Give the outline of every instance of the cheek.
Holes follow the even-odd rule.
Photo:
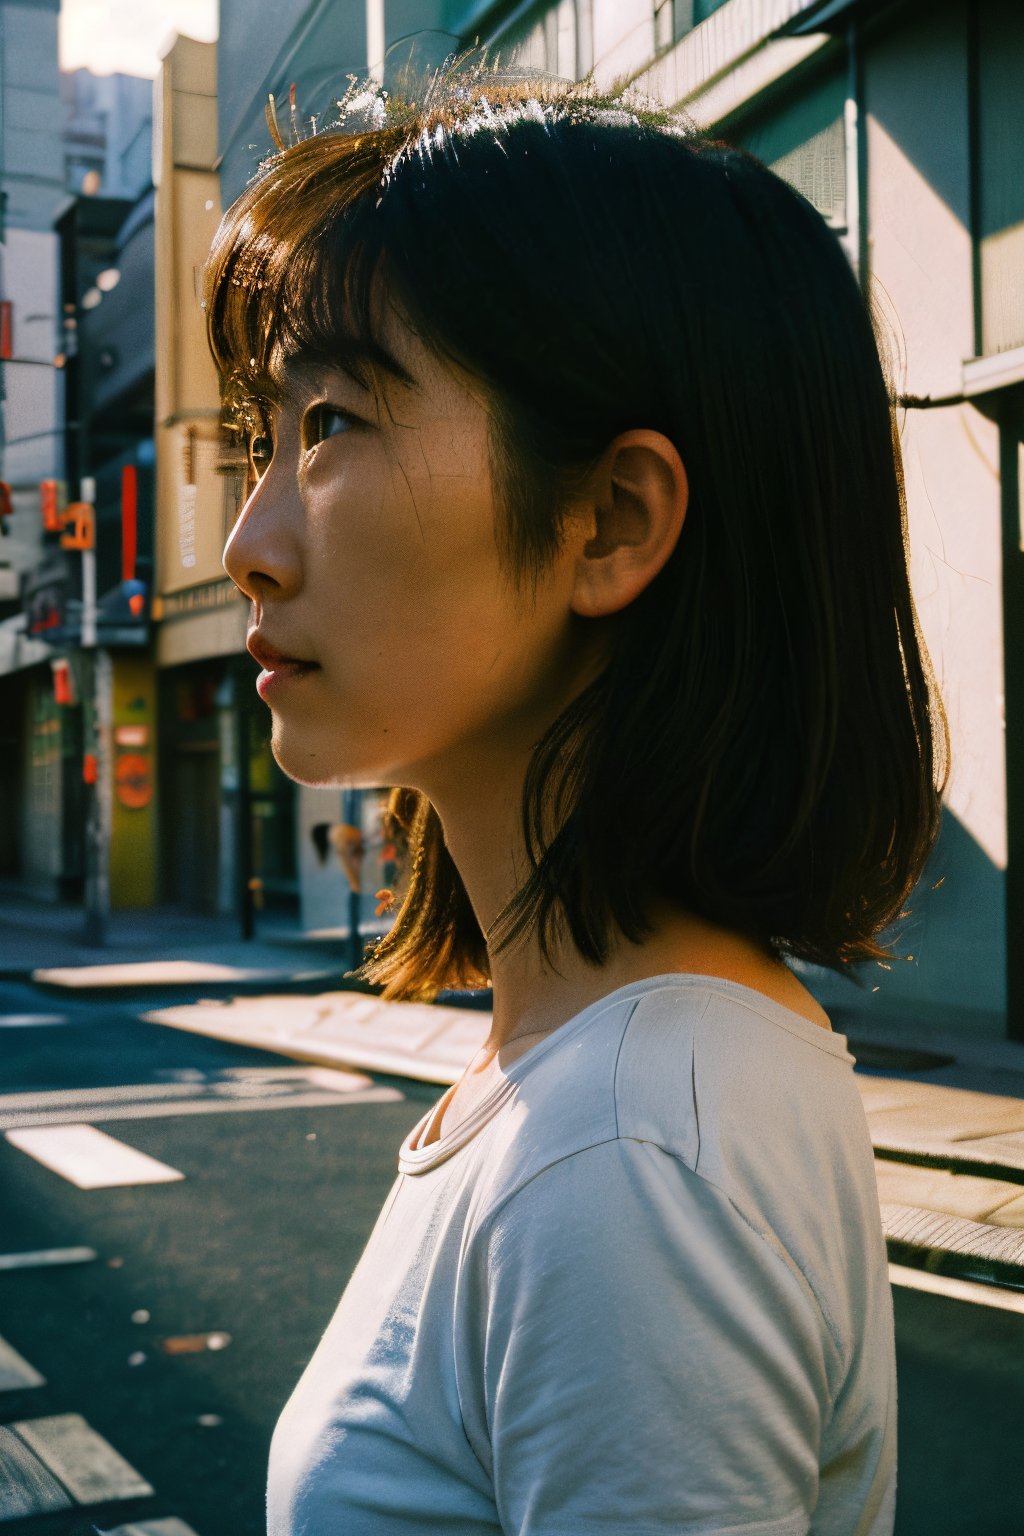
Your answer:
[[[502,581],[494,535],[492,499],[486,462],[468,455],[468,466],[454,454],[439,452],[436,442],[430,442],[431,453],[424,452],[422,441],[408,445],[401,459],[388,463],[386,485],[367,527],[377,554],[374,584],[401,597],[410,618],[432,630],[457,632],[471,622],[485,622],[499,600]]]

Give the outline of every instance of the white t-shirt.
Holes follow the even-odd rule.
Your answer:
[[[281,1416],[270,1447],[268,1536],[743,1536],[892,1536],[897,1453],[893,1309],[869,1133],[845,1040],[742,985],[697,976],[663,975],[628,984],[587,1008],[512,1063],[489,1097],[438,1143],[416,1150],[431,1109],[401,1146],[397,1179],[325,1335]]]

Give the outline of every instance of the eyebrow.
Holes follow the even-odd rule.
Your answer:
[[[286,360],[273,382],[280,389],[326,367],[344,373],[361,389],[366,385],[354,375],[347,363],[350,359],[366,364],[370,369],[379,368],[403,385],[418,390],[421,386],[407,368],[380,342],[365,343],[354,339],[345,343],[345,359],[317,355],[310,357],[300,356]]]

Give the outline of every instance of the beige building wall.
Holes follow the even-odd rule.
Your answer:
[[[926,1002],[931,1020],[1000,1033],[1005,1029],[1005,942],[1006,792],[1004,748],[1000,490],[997,427],[971,403],[901,412],[901,436],[909,515],[912,583],[920,619],[949,719],[952,761],[942,839],[901,931],[898,950],[915,958],[867,976],[872,1004],[886,1011]],[[966,0],[945,0],[922,26],[919,16],[867,44],[864,63],[867,153],[866,210],[872,297],[890,334],[899,392],[933,399],[962,393],[964,362],[975,354],[970,206]]]
[[[210,607],[244,611],[244,606],[222,569],[221,556],[237,501],[233,479],[218,473],[220,401],[217,375],[206,342],[205,318],[201,305],[203,267],[221,216],[219,179],[213,167],[217,156],[216,89],[216,45],[179,36],[166,54],[157,80],[154,119],[154,183],[156,187],[156,438],[157,472],[156,580],[157,658],[161,667],[236,651],[244,644],[244,623],[210,624]]]

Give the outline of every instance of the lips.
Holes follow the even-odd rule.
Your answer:
[[[287,667],[315,667],[319,664],[311,660],[276,650],[262,637],[254,633],[247,639],[247,648],[256,661],[266,670],[271,672]]]
[[[256,689],[263,701],[279,700],[283,694],[286,699],[290,690],[298,681],[306,679],[319,669],[319,663],[283,652],[270,645],[263,637],[253,631],[247,641],[247,648],[254,659],[264,668],[256,682]]]

